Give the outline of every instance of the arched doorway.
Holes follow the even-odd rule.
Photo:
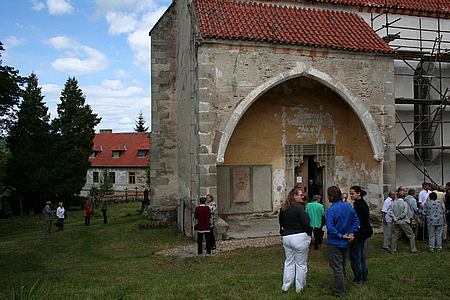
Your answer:
[[[280,82],[264,92],[248,106],[239,118],[230,120],[235,123],[224,150],[223,163],[218,169],[217,177],[219,206],[219,214],[258,213],[277,210],[287,191],[295,185],[301,185],[308,193],[307,181],[313,178],[319,190],[322,195],[325,187],[334,184],[347,188],[354,184],[379,184],[381,173],[380,163],[373,158],[380,155],[377,132],[367,132],[367,128],[376,126],[368,115],[362,117],[355,112],[356,105],[352,106],[335,91],[311,76],[298,76]],[[239,195],[238,187],[232,182],[239,182],[243,178],[247,181],[245,196]]]

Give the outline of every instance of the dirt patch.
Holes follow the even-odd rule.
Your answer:
[[[217,241],[216,244],[217,249],[212,251],[211,255],[215,256],[219,255],[238,249],[248,247],[265,247],[278,244],[281,244],[281,240],[280,236],[273,236],[271,237],[252,238],[246,239],[236,239],[221,241]],[[183,257],[190,257],[197,256],[197,244],[193,242],[193,244],[185,246],[180,246],[175,248],[163,250],[154,254],[158,255],[174,256]],[[203,254],[207,253],[204,250]]]

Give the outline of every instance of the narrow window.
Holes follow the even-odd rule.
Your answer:
[[[110,172],[109,175],[112,183],[114,184],[115,182],[115,172]]]
[[[99,181],[99,172],[93,172],[93,183],[98,183]]]
[[[129,172],[129,184],[135,184],[135,178],[136,180],[135,176],[135,172]]]

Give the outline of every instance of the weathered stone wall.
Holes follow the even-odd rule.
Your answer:
[[[154,27],[150,33],[151,37],[151,90],[152,112],[152,126],[150,152],[150,168],[152,203],[158,210],[175,210],[176,204],[179,197],[178,186],[178,163],[177,159],[178,153],[177,110],[176,93],[176,59],[178,48],[177,40],[178,30],[178,24],[176,16],[176,6],[172,5]]]
[[[191,7],[187,1],[178,1],[173,4],[152,30],[151,35],[152,71],[152,120],[151,153],[151,184],[154,202],[160,211],[164,210],[175,210],[177,206],[181,205],[186,209],[181,209],[185,214],[180,228],[190,235],[192,222],[192,210],[199,195],[199,183],[197,154],[198,140],[198,102],[196,80],[196,61],[193,25],[191,23]]]
[[[224,134],[233,134],[226,128],[237,106],[250,94],[271,79],[302,64],[328,75],[331,79],[329,86],[339,94],[344,88],[347,92],[347,97],[362,107],[359,117],[363,120],[370,118],[376,123],[376,131],[382,135],[381,148],[385,157],[379,167],[379,177],[374,185],[366,186],[371,194],[381,202],[383,189],[386,191],[395,185],[395,152],[394,117],[393,60],[391,56],[365,53],[352,53],[341,51],[332,51],[319,52],[315,49],[306,49],[248,43],[236,43],[228,42],[224,45],[218,42],[213,44],[202,44],[198,51],[198,67],[200,114],[199,130],[201,134],[208,136],[208,140],[200,141],[200,146],[203,150],[200,159],[200,166],[204,171],[201,177],[201,190],[214,190],[216,183],[216,162],[219,145]],[[372,157],[374,154],[372,150],[367,156]],[[373,131],[367,133],[373,136]]]
[[[176,61],[177,68],[176,77],[177,123],[177,143],[178,151],[177,155],[178,167],[178,191],[179,189],[178,205],[185,205],[184,218],[178,218],[184,220],[184,232],[189,236],[193,230],[193,212],[199,197],[199,185],[197,151],[199,137],[198,134],[198,103],[196,73],[196,61],[194,35],[190,9],[192,8],[188,3],[189,1],[177,1],[178,37],[177,37],[179,45]]]

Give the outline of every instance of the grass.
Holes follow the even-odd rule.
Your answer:
[[[38,280],[44,288],[44,299],[283,299],[314,298],[333,299],[332,274],[327,262],[326,246],[318,251],[311,251],[309,256],[307,285],[300,297],[292,290],[285,295],[280,290],[284,256],[282,245],[263,248],[245,248],[219,256],[180,258],[156,256],[155,252],[179,245],[193,243],[190,239],[176,234],[173,228],[140,230],[138,225],[144,221],[137,211],[141,203],[131,203],[109,206],[109,224],[104,226],[99,215],[94,216],[90,227],[85,227],[81,211],[70,211],[65,230],[47,235],[42,216],[13,217],[8,220],[0,220],[0,291],[4,292],[9,284],[17,286],[24,285],[29,288]],[[448,243],[442,253],[427,253],[425,244],[418,242],[419,254],[409,254],[407,244],[400,242],[397,256],[391,255],[381,249],[381,235],[370,239],[369,258],[369,283],[361,287],[351,283],[351,270],[348,265],[348,299],[450,299],[450,282],[447,277],[450,266],[450,253]]]

